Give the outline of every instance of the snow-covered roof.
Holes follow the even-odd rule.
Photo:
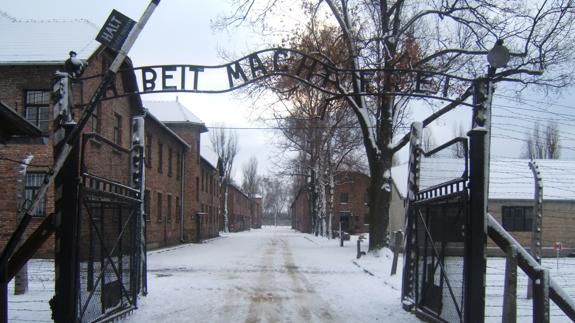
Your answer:
[[[152,113],[147,113],[145,117],[154,122],[172,136],[180,142],[187,148],[189,149],[190,148],[190,144],[188,143],[182,138],[176,134],[173,130],[168,127]]]
[[[200,150],[200,154],[202,158],[208,162],[214,169],[217,169],[218,164],[218,160],[219,158],[217,154],[207,146],[202,146]]]
[[[69,56],[69,51],[74,50],[80,59],[87,60],[100,46],[95,37],[99,29],[96,25],[84,19],[66,20],[61,19],[47,20],[21,20],[10,16],[6,13],[0,11],[0,57],[0,65],[41,64],[62,64]]]
[[[529,166],[529,160],[523,159],[491,159],[490,172],[489,199],[520,200],[532,200],[534,196],[534,181],[532,172]],[[543,200],[575,200],[575,189],[571,188],[575,180],[575,161],[563,160],[536,160],[543,182]],[[461,176],[464,169],[463,159],[430,158],[424,158],[421,163],[420,184],[421,190]],[[398,192],[402,197],[406,197],[408,164],[406,163],[392,168],[392,177]]]
[[[154,114],[157,118],[163,122],[172,123],[189,123],[201,125],[205,126],[204,122],[195,115],[186,107],[178,101],[144,101],[143,103],[144,107]]]

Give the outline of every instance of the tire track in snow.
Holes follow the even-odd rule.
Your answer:
[[[293,254],[289,245],[286,241],[282,239],[282,253],[284,261],[284,265],[288,272],[288,274],[295,287],[295,291],[299,291],[297,297],[292,298],[297,304],[299,318],[294,322],[339,322],[339,320],[334,317],[332,313],[335,313],[325,301],[323,300],[303,274],[299,272],[297,267],[293,258]]]

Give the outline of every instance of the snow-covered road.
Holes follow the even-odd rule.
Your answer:
[[[400,302],[399,281],[387,275],[377,275],[363,269],[364,265],[369,265],[369,257],[365,258],[366,262],[355,262],[355,242],[348,242],[344,248],[339,247],[338,242],[295,232],[285,227],[267,227],[249,232],[229,234],[200,245],[187,245],[151,252],[148,258],[148,296],[140,299],[139,308],[126,318],[126,322],[381,322],[420,322],[414,316],[402,310]],[[374,260],[380,263],[388,263],[389,255],[382,255],[388,259]]]

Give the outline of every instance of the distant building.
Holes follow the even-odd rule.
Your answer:
[[[201,147],[200,175],[200,212],[197,216],[197,220],[200,225],[200,239],[204,239],[218,236],[218,232],[223,229],[223,219],[220,211],[221,199],[219,180],[220,176],[219,163],[219,158],[216,153],[205,147]]]
[[[340,220],[342,227],[342,231],[354,234],[368,232],[368,222],[367,189],[369,186],[369,176],[359,172],[349,171],[344,171],[337,174],[335,180],[333,215],[332,230],[339,230]],[[290,207],[290,214],[293,228],[299,231],[309,233],[313,232],[311,209],[311,193],[305,185],[302,185]]]
[[[492,159],[490,163],[490,170],[488,212],[492,214],[512,236],[528,249],[530,245],[532,228],[535,184],[533,174],[528,165],[530,160],[522,159]],[[561,242],[563,248],[561,253],[565,255],[575,251],[575,193],[571,186],[575,183],[575,162],[567,160],[536,160],[543,182],[543,255],[555,255],[554,247],[556,242]],[[426,158],[422,163],[420,185],[421,189],[461,176],[464,169],[463,159]],[[390,231],[403,230],[405,215],[405,199],[407,192],[407,163],[392,168],[393,190],[393,196],[390,214]],[[489,241],[488,250],[495,246],[493,242]]]

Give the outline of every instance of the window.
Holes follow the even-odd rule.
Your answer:
[[[182,160],[182,154],[181,152],[177,152],[177,157],[176,164],[177,162],[176,168],[176,172],[177,180],[179,181],[181,176],[182,170],[182,164],[181,166]]]
[[[161,222],[162,218],[162,193],[157,193],[157,221],[160,222]]]
[[[162,142],[158,142],[158,173],[162,173],[163,172],[162,167],[163,169],[163,144]]]
[[[43,182],[45,177],[45,173],[39,172],[27,172],[25,179],[25,206],[29,205]],[[40,202],[36,210],[30,210],[30,214],[34,216],[46,216],[46,201],[44,196]]]
[[[152,135],[148,133],[146,136],[145,151],[145,163],[148,168],[152,167],[151,166],[152,158]]]
[[[200,149],[200,138],[198,134],[198,137],[196,141],[196,143],[197,151],[196,149],[197,155],[197,164],[200,164],[200,156],[201,158]]]
[[[172,195],[168,195],[167,198],[167,212],[166,216],[167,218],[167,222],[170,223],[172,219],[171,220],[172,214]]]
[[[119,114],[114,114],[114,118],[113,137],[113,142],[118,145],[121,145],[122,141],[121,142],[122,134],[122,118]]]
[[[150,194],[151,194],[149,189],[146,189],[144,193],[144,202],[143,200],[144,206],[145,220],[148,221],[150,221]]]
[[[204,192],[205,190],[205,172],[203,168],[201,171],[201,191]]]
[[[532,231],[533,211],[533,207],[512,207],[502,206],[502,223],[504,228],[508,231]]]
[[[168,176],[172,177],[172,154],[173,152],[171,147],[168,147]]]
[[[348,203],[349,199],[348,193],[346,192],[342,192],[340,195],[340,203]]]
[[[179,197],[177,195],[175,199],[176,203],[176,210],[175,215],[176,219],[176,223],[179,223],[180,221],[180,209],[181,209]]]
[[[48,110],[49,104],[50,91],[38,90],[32,90],[30,91],[26,91],[25,110],[25,118],[31,123],[38,127],[41,131],[46,132],[48,131],[49,118],[49,114]]]
[[[99,103],[96,107],[92,113],[91,118],[91,131],[95,133],[99,133],[100,129],[100,119],[99,115],[101,104]]]

